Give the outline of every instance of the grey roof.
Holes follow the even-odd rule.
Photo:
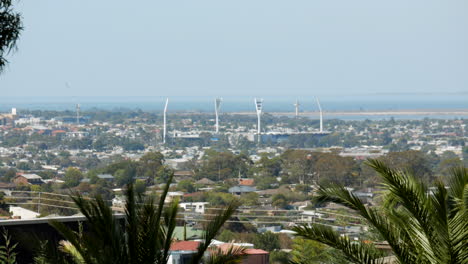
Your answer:
[[[255,192],[256,190],[256,188],[255,187],[247,186],[236,186],[229,188],[228,192],[231,193],[238,193]]]
[[[42,177],[36,174],[21,174],[23,175],[19,175],[29,180],[38,179],[42,179]]]
[[[110,174],[98,174],[97,177],[101,179],[114,179],[114,177]]]
[[[207,185],[214,184],[215,182],[207,178],[203,178],[199,180],[195,183],[198,184],[202,184]]]

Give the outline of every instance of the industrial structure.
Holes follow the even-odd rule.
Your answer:
[[[323,131],[323,114],[321,106],[318,98],[316,98],[317,103],[319,110],[319,115],[320,121],[319,132],[322,133]]]
[[[3,114],[0,113],[0,125],[4,126],[7,125],[14,125],[15,119],[17,119],[17,112],[16,108],[12,108],[11,111],[11,113],[7,113]]]
[[[330,132],[324,130],[323,125],[323,112],[318,98],[315,99],[317,103],[319,112],[319,127],[318,131],[301,131],[303,132],[295,131],[271,131],[265,132],[260,135],[260,129],[258,132],[259,141],[266,142],[281,142],[287,140],[292,136],[299,136],[303,137],[306,136],[320,137],[325,136],[330,134]],[[296,117],[297,119],[299,112],[299,107],[300,105],[297,99],[294,105]],[[260,117],[259,112],[257,107],[257,112],[259,123],[260,127]],[[260,103],[260,114],[262,105]],[[256,104],[257,105],[257,101]]]
[[[166,142],[167,125],[166,120],[167,110],[168,106],[169,98],[166,98],[166,99],[163,115],[163,144],[167,143]]]
[[[255,103],[256,110],[258,121],[257,126],[257,130],[258,140],[260,143],[261,137],[260,138],[261,133],[261,117],[263,105],[263,99],[259,99],[259,101],[256,97],[254,101]]]
[[[219,132],[219,113],[221,105],[222,99],[223,98],[216,98],[215,101],[215,133],[218,134]]]
[[[79,125],[80,123],[80,104],[76,104],[76,124]]]
[[[300,105],[297,99],[296,100],[296,101],[294,105],[295,107],[295,117],[298,118],[299,112],[299,107]]]

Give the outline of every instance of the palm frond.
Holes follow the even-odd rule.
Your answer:
[[[423,183],[419,181],[410,173],[392,169],[386,165],[381,161],[374,159],[368,159],[367,164],[379,173],[383,180],[383,186],[389,191],[384,199],[390,199],[406,212],[399,212],[402,214],[410,213],[411,217],[406,218],[410,221],[406,225],[405,229],[412,238],[417,237],[418,239],[413,239],[412,244],[416,244],[415,249],[420,251],[415,253],[419,260],[423,262],[436,263],[440,261],[438,252],[440,252],[438,249],[442,242],[433,225],[435,217],[431,208],[432,207],[427,188]],[[420,259],[425,257],[425,260]]]
[[[171,173],[163,191],[160,197],[159,204],[156,212],[155,219],[154,223],[157,228],[154,231],[154,236],[161,240],[158,241],[158,248],[163,249],[165,244],[167,243],[167,237],[162,233],[166,231],[165,230],[160,224],[161,220],[164,210],[164,203],[168,193],[170,185],[172,182],[174,176],[173,173]],[[156,252],[156,263],[165,263],[165,256],[164,251],[160,250]]]
[[[79,251],[78,251],[74,245],[67,241],[62,240],[60,243],[60,250],[66,253],[70,256],[71,256],[74,261],[74,263],[79,264],[85,264],[85,261],[83,257]]]
[[[222,210],[209,222],[205,226],[205,231],[203,235],[203,241],[200,246],[196,255],[193,257],[192,262],[193,264],[198,263],[202,260],[204,254],[210,245],[213,239],[217,236],[220,231],[222,227],[230,218],[238,208],[238,202],[234,200],[228,206]]]
[[[372,225],[376,228],[376,229],[386,240],[392,248],[402,263],[410,263],[414,260],[414,256],[410,254],[407,248],[408,245],[401,242],[411,243],[411,238],[400,228],[389,220],[382,211],[379,211],[373,208],[367,208],[357,196],[343,187],[335,184],[325,186],[321,186],[318,191],[318,196],[315,198],[318,203],[333,202],[347,207],[355,211]]]
[[[468,170],[465,168],[456,168],[452,170],[452,176],[449,180],[448,184],[449,188],[448,193],[449,193],[448,204],[449,208],[448,217],[448,230],[449,242],[451,247],[450,253],[451,258],[449,263],[468,263],[468,247],[466,246],[468,243]]]
[[[176,221],[179,205],[178,201],[177,200],[173,202],[172,202],[170,206],[165,209],[164,214],[165,226],[166,226],[164,238],[164,243],[162,259],[163,261],[167,262],[169,256],[169,252],[172,241],[173,235],[177,223],[177,219]]]
[[[243,247],[231,245],[228,249],[224,250],[218,247],[212,247],[208,249],[210,251],[210,255],[202,262],[205,264],[237,264],[242,263],[242,261],[245,257],[245,250],[247,250]]]
[[[341,250],[349,260],[354,263],[365,264],[375,264],[382,263],[382,259],[385,255],[380,251],[376,249],[371,245],[352,241],[347,237],[339,235],[328,226],[314,225],[310,226],[306,225],[301,225],[293,228],[297,236],[307,239],[315,240],[332,247]]]

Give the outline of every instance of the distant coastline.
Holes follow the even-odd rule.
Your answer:
[[[427,116],[436,115],[459,116],[468,116],[468,109],[456,110],[426,110],[411,109],[407,110],[401,110],[387,111],[383,110],[381,111],[377,110],[367,111],[324,111],[324,114],[331,116],[344,116],[348,115],[353,116],[394,116],[416,115]],[[268,112],[268,114],[279,116],[288,116],[295,114],[292,112]],[[307,111],[303,112],[299,112],[299,116],[318,115],[318,111]],[[255,115],[255,112],[251,111],[252,112],[227,112],[227,114],[250,115]]]

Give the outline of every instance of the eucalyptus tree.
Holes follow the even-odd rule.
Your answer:
[[[397,263],[407,264],[420,263],[426,264],[468,263],[468,170],[464,168],[453,169],[446,186],[441,182],[435,182],[434,188],[429,188],[409,172],[393,169],[378,160],[370,160],[366,162],[380,175],[385,191],[383,195],[384,201],[383,205],[379,207],[373,207],[367,206],[355,195],[342,186],[336,185],[321,186],[317,198],[318,203],[332,202],[343,205],[353,210],[367,221],[388,243],[392,250],[393,257]],[[342,251],[349,261],[353,263],[383,263],[385,254],[371,244],[352,241],[347,236],[341,236],[329,227],[317,225],[302,225],[294,228],[298,236],[303,238],[317,241]]]
[[[3,70],[7,62],[5,56],[16,47],[16,42],[19,37],[22,27],[21,18],[20,14],[14,11],[12,5],[12,0],[0,0],[0,72]]]

